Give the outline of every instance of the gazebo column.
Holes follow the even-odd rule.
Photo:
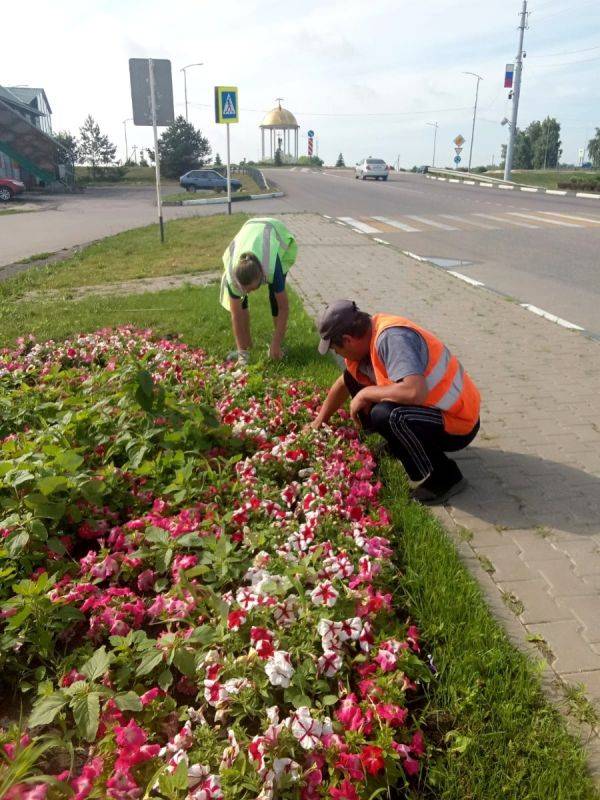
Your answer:
[[[264,128],[261,128],[261,161],[264,161],[265,156],[264,155]]]

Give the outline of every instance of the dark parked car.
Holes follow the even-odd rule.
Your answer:
[[[22,193],[25,189],[25,184],[18,180],[11,178],[0,178],[0,201],[9,201],[17,194]]]
[[[227,191],[227,182],[224,176],[214,170],[206,169],[201,170],[192,170],[188,172],[180,177],[180,185],[188,191],[194,191],[201,189],[219,191]],[[239,191],[242,186],[241,182],[237,179],[231,178],[231,191]]]

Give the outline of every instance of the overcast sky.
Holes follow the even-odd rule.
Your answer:
[[[214,124],[213,87],[218,84],[239,86],[241,123],[232,127],[232,160],[260,156],[259,123],[280,95],[299,121],[301,154],[306,152],[306,130],[315,129],[321,157],[330,164],[341,150],[348,165],[369,154],[406,166],[431,162],[434,129],[425,123],[438,121],[437,164],[449,164],[454,154],[452,141],[459,132],[467,139],[463,156],[468,154],[476,79],[461,72],[478,72],[482,78],[473,164],[497,162],[508,131],[498,123],[511,111],[503,81],[505,63],[515,60],[521,0],[341,0],[168,0],[52,0],[21,0],[3,7],[0,85],[43,86],[52,105],[54,130],[76,131],[90,112],[124,155],[123,120],[132,115],[129,85],[128,58],[169,58],[172,63],[176,113],[184,113],[182,65],[200,61],[205,65],[188,70],[189,119],[208,137],[214,152],[225,153],[225,127]],[[562,123],[563,161],[576,162],[579,151],[600,124],[600,0],[542,0],[531,2],[519,120],[520,127],[551,114]],[[152,131],[127,123],[129,144],[152,145]]]

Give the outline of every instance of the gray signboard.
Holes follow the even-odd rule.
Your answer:
[[[174,113],[171,68],[171,60],[163,59],[135,59],[129,59],[129,65],[134,124],[140,126],[153,126],[150,75],[150,61],[153,61],[154,81],[154,88],[157,126],[168,126],[174,122]]]

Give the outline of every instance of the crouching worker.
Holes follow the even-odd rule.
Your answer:
[[[372,316],[360,310],[352,300],[338,300],[324,309],[317,322],[321,339],[318,351],[323,355],[331,348],[345,359],[346,369],[332,386],[311,427],[320,428],[351,397],[350,411],[352,419],[367,430],[379,433],[387,440],[390,453],[401,461],[413,486],[413,498],[427,504],[443,503],[467,485],[458,465],[445,454],[463,449],[474,439],[479,429],[480,396],[476,386],[457,359],[435,335],[404,317],[381,313]]]
[[[289,307],[285,286],[286,276],[297,257],[297,244],[294,237],[281,221],[271,218],[255,218],[247,221],[230,243],[223,255],[224,272],[222,277],[220,299],[221,305],[231,313],[232,327],[237,349],[229,354],[227,358],[248,362],[252,345],[248,304],[248,295],[264,284],[268,285],[269,297],[274,326],[269,352],[271,358],[278,360],[283,356],[282,346],[288,321]]]

